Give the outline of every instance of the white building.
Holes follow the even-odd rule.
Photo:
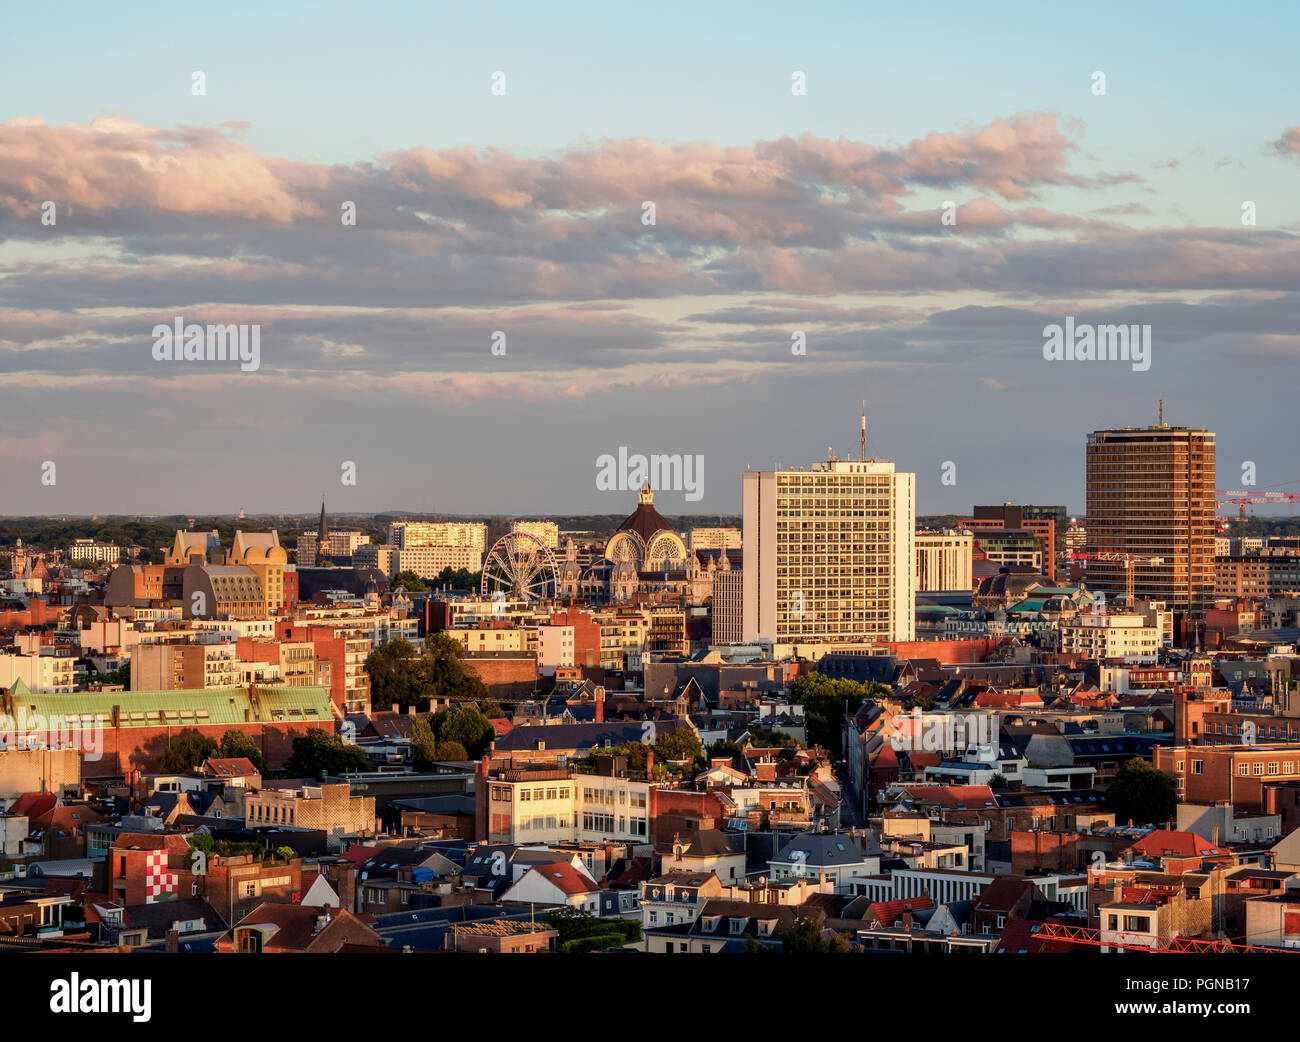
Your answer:
[[[108,543],[100,543],[93,539],[77,539],[67,548],[66,555],[68,560],[86,563],[116,563],[120,560],[121,548],[114,544]]]
[[[915,636],[915,474],[896,471],[891,460],[843,461],[833,460],[804,469],[744,473],[743,482],[742,641],[749,642],[762,638],[793,644],[913,640]]]

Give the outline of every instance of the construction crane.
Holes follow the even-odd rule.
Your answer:
[[[1080,560],[1092,560],[1115,561],[1123,563],[1125,572],[1126,604],[1132,606],[1135,600],[1135,576],[1134,567],[1135,563],[1141,563],[1149,565],[1165,564],[1164,558],[1140,556],[1126,553],[1105,553],[1071,552],[1069,555],[1071,559]]]
[[[1234,944],[1225,940],[1208,940],[1188,938],[1151,937],[1151,942],[1132,936],[1103,940],[1098,930],[1082,927],[1076,927],[1050,921],[1040,924],[1030,934],[1036,939],[1117,949],[1155,953],[1209,954],[1260,953],[1300,953],[1300,949]]]
[[[1243,522],[1247,517],[1246,506],[1257,504],[1276,504],[1300,502],[1300,494],[1282,492],[1271,489],[1253,490],[1216,490],[1215,494],[1217,498],[1226,503],[1238,504],[1240,508],[1238,520]]]

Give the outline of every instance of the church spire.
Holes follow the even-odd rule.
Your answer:
[[[323,552],[328,539],[328,531],[324,499],[322,497],[322,504],[318,529],[317,538],[318,554]]]

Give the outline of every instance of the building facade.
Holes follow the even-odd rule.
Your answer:
[[[896,471],[891,460],[844,461],[835,459],[804,469],[744,473],[743,482],[742,640],[768,638],[783,643],[843,643],[867,640],[911,641],[915,634],[914,574],[915,474]]]

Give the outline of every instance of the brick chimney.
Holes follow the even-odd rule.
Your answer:
[[[599,723],[603,723],[605,718],[604,711],[604,696],[602,690],[595,699],[595,722]]]
[[[178,952],[179,932],[173,928],[165,932],[165,951],[169,954],[174,954]]]
[[[652,777],[655,759],[653,748],[647,748],[646,761],[646,777]]]

